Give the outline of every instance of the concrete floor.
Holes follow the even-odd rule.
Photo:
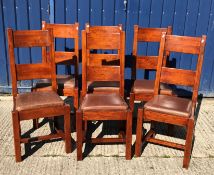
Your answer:
[[[196,124],[195,133],[195,140],[189,170],[182,169],[183,153],[184,152],[176,150],[155,145],[149,144],[146,147],[140,158],[133,157],[131,161],[126,161],[124,155],[125,149],[124,145],[97,145],[94,147],[91,145],[87,145],[85,149],[89,155],[82,161],[76,162],[76,149],[70,154],[66,154],[64,151],[64,142],[60,140],[47,143],[38,143],[38,144],[22,146],[22,152],[24,155],[26,150],[27,156],[21,163],[15,163],[13,141],[12,124],[11,119],[12,99],[11,97],[0,96],[0,174],[30,175],[45,174],[51,175],[52,174],[106,174],[171,174],[214,174],[214,99],[203,99],[200,105],[199,113]],[[49,133],[49,125],[44,121],[40,121],[45,124],[40,129],[35,132],[31,133],[32,121],[24,121],[21,125],[23,129],[21,132],[32,136],[40,134]],[[180,143],[184,143],[183,138],[184,138],[185,130],[181,128],[175,128],[176,139],[165,136],[157,136],[171,140],[177,141]],[[91,124],[91,128],[97,128],[93,135],[97,135],[103,127],[107,134],[110,131],[109,126],[113,127],[114,124],[108,123],[103,125],[98,123]],[[166,126],[159,126],[158,130],[166,134]],[[133,126],[133,144],[135,140],[135,126]],[[76,134],[73,130],[72,135],[74,141],[76,138]],[[146,128],[149,126],[146,123]],[[58,122],[60,126],[60,120]]]

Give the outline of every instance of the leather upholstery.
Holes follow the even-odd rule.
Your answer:
[[[129,107],[128,106],[124,100],[119,94],[115,93],[111,94],[86,94],[85,98],[84,96],[80,109],[84,111],[97,110],[125,110]]]
[[[192,101],[188,99],[173,96],[161,95],[156,95],[158,96],[153,96],[155,97],[144,105],[146,106],[144,106],[146,110],[151,110],[151,111],[163,113],[172,115],[176,115],[181,116],[188,117],[191,115],[192,109]]]
[[[64,101],[58,96],[56,92],[52,91],[45,92],[42,91],[38,92],[32,92],[20,94],[19,93],[15,99],[16,109],[18,111],[24,110],[37,109],[43,107],[47,107],[60,106],[64,105]]]
[[[72,90],[75,86],[75,80],[72,76],[68,75],[57,75],[57,79],[58,89],[71,88]],[[51,82],[50,84],[51,80],[49,79],[43,79],[39,80],[36,84],[34,88],[43,89],[51,89]]]
[[[145,80],[135,80],[133,88],[133,92],[136,93],[140,93],[153,94],[154,92],[154,88],[155,80],[149,80],[143,79]],[[166,84],[161,83],[160,86],[160,93],[165,95],[169,95],[172,94],[172,89]]]
[[[119,82],[115,81],[96,81],[94,82],[88,82],[87,84],[88,88],[88,92],[112,92],[112,91],[115,92],[119,92],[119,88],[120,86]]]

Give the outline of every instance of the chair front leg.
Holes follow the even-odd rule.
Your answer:
[[[13,111],[12,114],[13,128],[14,140],[15,156],[16,162],[20,162],[22,161],[21,154],[21,131],[20,124],[19,115],[17,111]]]
[[[70,108],[67,104],[65,108],[64,121],[64,126],[65,142],[65,149],[66,153],[71,153],[71,128],[70,124],[71,126],[70,120],[71,122],[70,117]]]
[[[188,122],[187,129],[186,140],[184,154],[183,164],[183,168],[184,168],[188,169],[190,161],[192,148],[193,131],[194,129],[194,120],[190,118]]]
[[[127,114],[126,129],[126,160],[130,160],[132,156],[132,111],[128,111]]]
[[[135,150],[135,154],[138,158],[140,156],[141,152],[142,137],[143,131],[143,116],[144,110],[143,108],[139,108],[138,111],[137,124],[136,133],[136,137]]]
[[[83,114],[81,110],[77,110],[76,115],[76,126],[77,142],[76,140],[77,148],[77,159],[78,161],[83,159],[82,153],[83,139],[83,125],[82,127],[83,123]]]

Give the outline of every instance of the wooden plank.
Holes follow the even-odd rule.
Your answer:
[[[158,56],[137,56],[136,61],[136,66],[139,70],[139,68],[144,69],[157,69],[157,66]]]
[[[48,31],[34,30],[28,31],[30,30],[17,30],[19,31],[15,31],[13,37],[14,35],[14,47],[41,47],[50,46],[50,40],[51,40],[49,36],[50,36]]]
[[[178,85],[189,86],[193,86],[195,82],[195,71],[189,70],[184,70],[180,69],[170,68],[163,67],[161,71],[160,83],[161,82],[162,82],[170,84]]]
[[[201,38],[199,36],[198,38],[194,37],[186,37],[176,36],[168,35],[167,37],[166,35],[167,42],[165,44],[165,50],[175,52],[180,52],[190,54],[199,54],[201,42]]]
[[[139,28],[138,31],[139,31],[137,39],[139,40],[137,41],[152,42],[160,42],[161,38],[162,31],[163,32],[167,32],[167,28]]]
[[[87,36],[87,49],[119,49],[120,47],[120,33],[108,34],[103,33],[105,34],[103,34],[99,33],[101,34],[95,33],[89,33]]]
[[[46,24],[46,27],[47,29],[52,28],[53,30],[53,34],[55,38],[77,38],[78,34],[78,30],[74,24],[58,24],[57,26],[55,25],[50,24]]]
[[[124,138],[92,138],[88,141],[86,142],[88,142],[96,144],[107,143],[125,143],[126,139]]]
[[[47,78],[51,78],[51,68],[49,64],[45,65],[46,64],[18,64],[20,65],[16,65],[17,76],[17,80],[25,80],[38,79]]]
[[[70,61],[74,59],[75,53],[73,52],[66,52],[56,51],[54,55],[55,57],[55,62],[58,63],[65,61],[70,60]]]
[[[88,66],[87,69],[87,81],[120,81],[120,67],[118,66],[104,66],[100,67],[92,66]]]
[[[56,139],[60,138],[64,139],[64,134],[62,133],[56,133],[58,134],[54,134],[48,135],[40,136],[28,138],[23,138],[21,139],[21,143],[25,143],[34,142],[43,141],[52,139]]]
[[[166,141],[154,138],[148,138],[146,141],[150,143],[161,145],[168,147],[175,148],[180,150],[184,150],[185,146],[185,145],[172,142],[168,141]]]
[[[122,111],[115,111],[111,110],[113,111],[106,110],[108,111],[102,110],[104,111],[100,111],[94,110],[96,111],[83,111],[83,120],[102,120],[100,121],[109,120],[126,120],[127,118],[126,114],[126,110]]]

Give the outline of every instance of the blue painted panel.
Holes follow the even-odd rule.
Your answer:
[[[13,0],[4,0],[2,1],[3,13],[3,17],[5,18],[3,18],[5,30],[9,27],[13,29],[16,29],[16,18],[15,9],[15,5]],[[5,38],[6,52],[8,49],[7,35],[7,33],[5,32]],[[8,62],[7,67],[8,73],[10,74],[9,60],[9,56],[7,51],[7,58],[4,59],[8,59]],[[17,50],[16,52],[15,50],[16,62],[18,62]],[[9,75],[8,78],[9,81],[9,85],[11,85],[11,76]]]
[[[124,0],[59,0],[0,0],[0,47],[3,48],[0,54],[0,61],[2,66],[0,70],[1,77],[0,78],[0,92],[2,92],[2,86],[9,89],[10,81],[7,50],[7,40],[5,30],[8,26],[14,29],[40,29],[42,20],[58,23],[69,23],[80,22],[80,31],[85,28],[85,23],[89,21],[91,25],[113,25],[122,24],[123,28],[126,32],[126,54],[130,55],[132,51],[133,33],[134,23],[144,27],[165,27],[169,25],[173,25],[173,34],[181,35],[200,36],[203,34],[207,34],[207,43],[202,74],[201,86],[200,90],[206,95],[214,95],[214,57],[213,59],[214,51],[214,42],[213,44],[214,36],[213,28],[214,1],[210,0],[136,0],[125,0],[128,2],[126,8],[124,5]],[[41,51],[37,49],[22,49],[16,52],[18,62],[26,63],[31,62],[39,62],[41,59]],[[186,56],[175,53],[170,57],[175,59],[175,66],[189,69],[194,69],[196,65],[196,60],[194,56]],[[140,44],[138,48],[138,53],[150,55],[156,54],[158,49],[158,45],[148,44]],[[56,50],[72,49],[74,43],[70,40],[62,40],[56,40]],[[58,68],[58,73],[64,73],[68,70],[63,66]],[[142,71],[137,71],[137,78],[144,78],[144,72]],[[130,78],[130,70],[126,68],[125,73],[125,79]],[[155,73],[148,74],[149,78],[153,78]],[[25,84],[23,83],[19,85],[29,87],[30,84]],[[80,49],[81,47],[81,37],[80,39]],[[130,60],[126,60],[127,64]]]
[[[102,20],[103,6],[103,2],[99,0],[91,0],[90,9],[90,25],[102,25]]]
[[[0,26],[3,26],[1,27],[0,28],[0,49],[1,47],[0,56],[0,62],[1,66],[0,71],[0,86],[8,86],[9,84],[9,80],[8,75],[9,77],[8,66],[7,54],[6,43],[6,36],[5,38],[6,29],[4,25],[6,24],[4,24],[4,20],[3,5],[1,0],[0,3]]]
[[[203,86],[203,90],[206,91],[210,91],[212,92],[214,88],[214,71],[213,73],[214,67],[214,56],[213,58],[214,52],[214,16],[214,1],[212,1],[211,9],[209,19],[209,23],[207,35],[207,40],[206,47],[205,58],[203,66],[203,75],[201,85]]]

